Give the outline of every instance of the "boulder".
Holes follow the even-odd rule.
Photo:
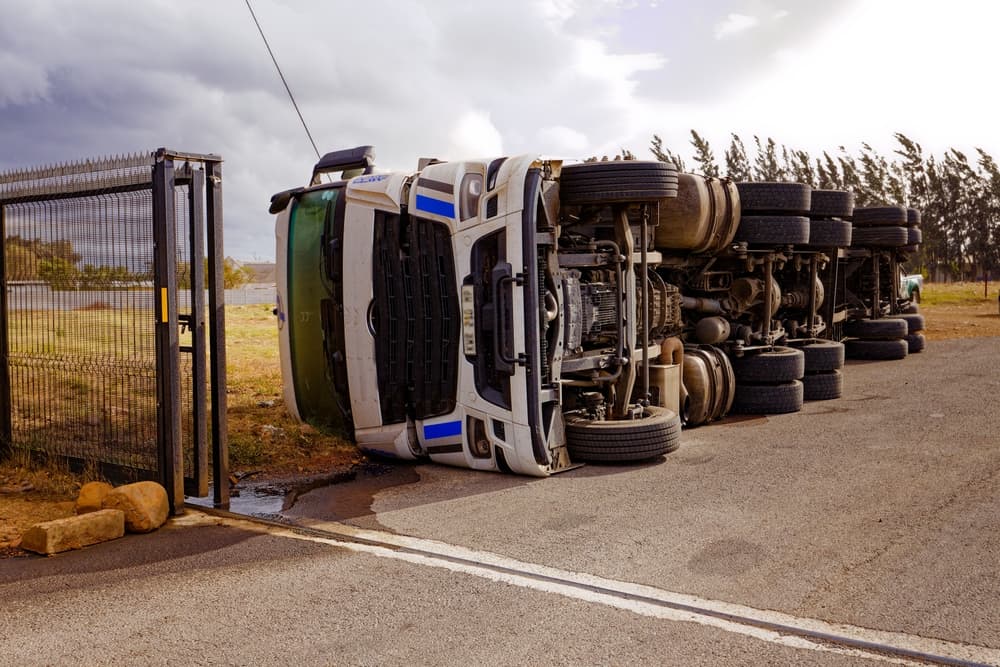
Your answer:
[[[144,533],[154,531],[165,522],[169,513],[169,504],[166,490],[158,483],[151,481],[142,481],[114,488],[104,499],[103,504],[104,509],[117,509],[125,512],[125,527],[129,532]]]
[[[106,509],[37,524],[29,529],[22,537],[20,548],[42,554],[53,554],[123,537],[125,530],[125,513],[115,509]]]
[[[105,482],[95,481],[83,485],[80,490],[75,506],[76,515],[101,510],[103,501],[109,492],[113,489],[112,485]]]

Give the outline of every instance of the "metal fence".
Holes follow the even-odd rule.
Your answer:
[[[93,466],[115,483],[151,478],[165,484],[174,509],[181,507],[185,495],[208,495],[208,400],[211,396],[213,464],[216,479],[226,480],[224,318],[222,280],[221,160],[217,157],[162,150],[153,153],[90,161],[0,174],[0,281],[0,458],[16,456],[64,459],[76,468]],[[228,484],[215,484],[215,504],[228,504]]]

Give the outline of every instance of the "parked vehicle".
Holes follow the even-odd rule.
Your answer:
[[[906,275],[900,267],[900,297],[915,303],[919,303],[924,280],[922,274],[914,274]]]

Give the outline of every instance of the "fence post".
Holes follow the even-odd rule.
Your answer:
[[[6,266],[6,206],[0,202],[0,363],[0,410],[0,462],[10,457],[12,453],[12,409],[9,364],[8,312]]]
[[[160,480],[167,492],[172,515],[181,512],[184,504],[184,488],[179,371],[179,344],[176,258],[177,248],[174,163],[163,148],[155,154],[152,189],[153,195],[154,281],[154,296],[156,319],[156,337],[158,420],[158,443],[157,452]]]
[[[189,215],[191,316],[189,323],[192,339],[192,423],[193,467],[192,475],[194,484],[191,495],[202,497],[208,495],[208,477],[206,391],[207,387],[205,325],[205,268],[203,259],[205,251],[204,244],[204,199],[205,185],[202,169],[192,169],[188,192]]]
[[[222,188],[222,176],[221,161],[206,161],[205,165],[207,217],[206,226],[208,251],[209,325],[210,337],[209,342],[212,426],[212,452],[214,483],[213,503],[216,508],[228,509],[230,500],[229,488],[227,407],[226,386],[225,311]]]

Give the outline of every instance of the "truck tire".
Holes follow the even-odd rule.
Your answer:
[[[883,206],[881,207],[867,207],[854,209],[853,217],[853,221],[856,226],[871,227],[894,226],[906,226],[908,218],[907,208],[899,206]]]
[[[845,360],[845,352],[843,343],[833,341],[819,341],[803,345],[799,349],[804,353],[804,369],[806,373],[815,372],[827,372],[842,368]]]
[[[906,245],[908,241],[908,228],[900,226],[890,226],[858,228],[856,222],[852,232],[851,247],[900,247]]]
[[[621,462],[646,460],[674,451],[680,446],[681,418],[670,409],[648,405],[644,410],[643,418],[636,420],[616,420],[598,421],[572,414],[566,416],[566,433],[567,445],[571,458],[583,461],[608,462]]]
[[[912,208],[907,208],[907,225],[911,227],[919,226],[921,223],[921,213],[919,210]]]
[[[808,243],[810,228],[808,218],[800,216],[742,216],[734,238],[735,241],[741,241],[754,245],[799,245]]]
[[[851,191],[837,190],[813,189],[811,195],[811,204],[809,214],[810,218],[839,218],[848,220],[852,218],[854,207],[854,195]]]
[[[563,167],[560,178],[560,198],[563,203],[573,205],[595,204],[599,205],[660,200],[677,196],[678,186],[677,168],[670,162],[625,160],[576,164]]]
[[[897,315],[893,315],[893,319],[898,319],[906,321],[908,326],[907,334],[913,334],[924,330],[926,324],[924,315],[917,313],[902,313]]]
[[[807,185],[799,183],[773,182],[736,182],[739,194],[742,212],[763,215],[797,215],[806,216],[810,213],[812,188]]]
[[[907,241],[907,245],[913,246],[918,245],[922,243],[922,230],[918,227],[908,227],[907,230],[908,234]]]
[[[905,337],[908,347],[908,353],[911,354],[921,352],[925,347],[926,339],[923,333],[917,332],[909,334]]]
[[[809,224],[809,239],[808,246],[820,248],[843,247],[849,247],[852,242],[852,231],[853,227],[851,223],[843,220],[828,219],[818,220],[813,219]]]
[[[801,380],[794,380],[790,382],[777,384],[737,384],[733,405],[731,412],[745,414],[782,414],[800,411],[803,403],[804,389]]]
[[[890,340],[866,340],[856,339],[846,341],[845,346],[846,355],[849,359],[862,360],[896,360],[905,358],[908,353],[908,342],[902,339]]]
[[[804,400],[808,401],[821,400],[830,400],[842,397],[843,387],[843,374],[839,369],[816,373],[807,373],[802,379],[804,390]]]
[[[737,383],[783,383],[802,378],[805,371],[805,360],[804,353],[800,350],[789,347],[775,346],[772,350],[755,353],[747,353],[740,357],[732,357],[731,362]]]
[[[844,334],[848,336],[871,340],[871,339],[886,340],[900,339],[907,335],[909,326],[906,321],[896,318],[884,318],[875,320],[867,319],[852,320],[844,323],[843,328]]]

